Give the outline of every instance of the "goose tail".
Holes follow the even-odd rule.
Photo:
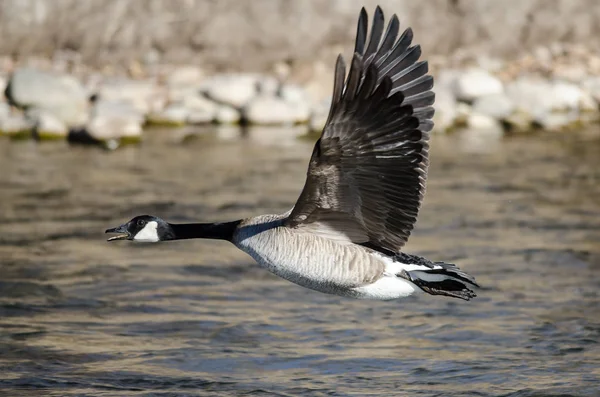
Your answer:
[[[432,295],[440,295],[458,298],[469,301],[477,295],[470,287],[479,287],[474,278],[461,270],[453,264],[441,262],[435,262],[431,268],[405,271],[407,278],[425,292]]]

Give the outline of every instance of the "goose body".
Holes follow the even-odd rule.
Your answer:
[[[108,240],[126,239],[147,242],[195,238],[226,239],[251,256],[263,267],[281,277],[304,287],[326,293],[361,299],[391,300],[423,292],[468,300],[476,295],[469,286],[477,286],[473,278],[451,264],[430,261],[401,251],[414,226],[424,193],[427,172],[429,131],[433,128],[433,78],[427,74],[427,63],[419,60],[420,46],[411,46],[412,32],[409,28],[399,35],[399,23],[395,14],[391,19],[384,34],[384,13],[377,7],[374,15],[370,36],[367,42],[367,13],[363,8],[359,17],[354,54],[348,76],[341,55],[336,62],[332,103],[329,116],[320,138],[316,143],[309,164],[305,186],[295,206],[284,214],[262,215],[232,222],[212,223],[171,224],[157,217],[144,214],[106,233],[119,233]]]

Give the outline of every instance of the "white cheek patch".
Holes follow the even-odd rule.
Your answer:
[[[133,240],[140,242],[158,242],[159,238],[157,230],[158,225],[156,221],[150,221],[134,236]]]

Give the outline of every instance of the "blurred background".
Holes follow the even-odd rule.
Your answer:
[[[308,1],[0,0],[0,115],[0,396],[109,396],[365,396],[597,396],[600,379],[600,48],[600,4],[591,0],[552,0]],[[432,133],[428,189],[418,223],[405,251],[458,264],[483,286],[471,302],[425,296],[390,302],[355,301],[307,290],[270,275],[230,244],[211,241],[183,241],[151,245],[105,242],[103,231],[140,214],[153,214],[174,222],[231,220],[259,214],[284,212],[293,206],[303,185],[309,156],[328,113],[336,55],[351,57],[358,14],[363,4],[371,16],[379,3],[388,19],[396,12],[403,28],[411,27],[436,80],[436,127]]]

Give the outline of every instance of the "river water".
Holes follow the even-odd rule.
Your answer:
[[[433,137],[428,190],[418,224],[405,251],[459,264],[483,285],[471,302],[426,296],[389,302],[358,301],[309,291],[268,274],[227,242],[193,240],[147,245],[125,242],[107,243],[103,231],[139,214],[154,214],[174,222],[227,220],[290,209],[301,189],[313,142],[297,138],[291,129],[254,129],[241,134],[235,129],[197,131],[188,137],[181,131],[150,131],[144,144],[111,151],[65,144],[0,141],[0,394],[10,396],[524,396],[600,396],[600,139],[596,133],[489,139],[475,132]]]

